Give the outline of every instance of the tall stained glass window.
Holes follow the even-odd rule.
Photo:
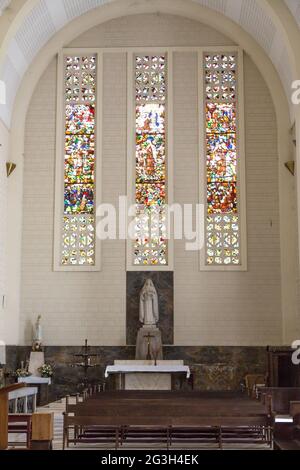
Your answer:
[[[137,266],[165,266],[168,262],[166,228],[165,205],[167,201],[166,136],[167,68],[167,60],[165,55],[136,55],[135,60],[135,134],[136,139],[135,156],[135,198],[136,208],[134,254],[133,264]]]
[[[64,130],[64,192],[63,225],[61,241],[61,266],[93,266],[95,262],[95,124],[97,59],[95,55],[64,56]]]
[[[207,212],[206,235],[206,266],[237,266],[241,264],[240,234],[239,171],[240,159],[237,128],[238,118],[238,80],[237,53],[206,53],[204,56],[205,128],[206,168],[205,172],[206,182],[206,208]]]

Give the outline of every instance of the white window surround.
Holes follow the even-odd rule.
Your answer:
[[[247,241],[246,208],[246,185],[245,162],[245,141],[244,106],[244,85],[243,62],[243,50],[238,47],[233,47],[229,46],[225,47],[216,47],[200,48],[198,55],[199,84],[198,82],[199,124],[199,202],[205,206],[205,227],[207,214],[206,208],[207,200],[206,173],[206,133],[204,88],[204,75],[203,54],[214,52],[219,54],[226,53],[235,53],[237,57],[237,69],[238,73],[237,78],[237,155],[237,190],[240,243],[240,256],[241,262],[237,265],[210,265],[206,264],[206,241],[202,250],[200,250],[200,271],[247,271]]]
[[[56,154],[54,231],[54,271],[101,271],[101,242],[96,236],[96,261],[94,266],[64,266],[60,265],[61,228],[63,213],[63,170],[64,160],[63,155],[64,147],[63,76],[63,56],[69,54],[97,54],[98,60],[97,86],[96,139],[96,172],[95,189],[96,193],[95,208],[101,203],[101,184],[103,95],[103,53],[126,53],[127,57],[127,189],[128,203],[134,203],[135,177],[135,112],[133,60],[135,54],[153,54],[166,53],[168,65],[167,80],[167,152],[167,201],[170,206],[174,201],[173,134],[173,56],[174,52],[194,52],[198,54],[198,87],[199,153],[199,201],[201,205],[206,202],[205,167],[206,162],[204,109],[203,74],[203,52],[235,52],[238,56],[238,119],[237,123],[238,131],[238,150],[239,154],[238,173],[238,199],[240,224],[241,264],[236,266],[209,266],[205,264],[205,245],[199,254],[199,270],[204,271],[247,271],[247,238],[246,215],[245,149],[243,67],[243,50],[237,46],[168,47],[142,48],[137,47],[117,48],[65,48],[58,54],[58,68]],[[127,239],[126,270],[131,271],[174,271],[174,242],[172,236],[168,243],[168,266],[133,266],[132,261],[133,240]],[[170,233],[174,232],[171,226]]]
[[[54,271],[68,271],[72,272],[93,271],[100,271],[101,267],[101,244],[99,239],[95,236],[95,263],[92,265],[61,265],[61,259],[62,223],[64,215],[64,176],[65,130],[64,89],[64,57],[68,55],[74,55],[95,54],[97,58],[97,71],[96,106],[95,143],[95,159],[96,157],[94,192],[95,192],[94,207],[94,216],[96,222],[96,209],[101,202],[101,160],[102,138],[102,94],[103,72],[103,56],[101,51],[94,50],[78,49],[75,50],[63,49],[58,56],[57,91],[57,110],[56,133],[56,159],[55,182],[54,239]]]
[[[143,55],[153,55],[164,54],[167,59],[167,89],[166,94],[167,98],[166,107],[166,197],[167,204],[171,205],[173,201],[173,106],[173,49],[167,48],[135,48],[127,52],[127,64],[128,68],[127,73],[128,80],[127,87],[128,98],[127,103],[127,187],[128,205],[135,204],[135,185],[136,163],[136,154],[135,131],[136,126],[135,109],[136,105],[135,92],[135,79],[134,58],[136,54]],[[174,268],[174,257],[173,242],[172,238],[168,240],[167,257],[167,265],[133,265],[133,240],[127,238],[127,252],[126,256],[127,264],[127,271],[172,271]],[[173,232],[171,227],[170,233]]]

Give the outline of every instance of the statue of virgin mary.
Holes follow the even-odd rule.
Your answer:
[[[36,322],[33,329],[33,341],[32,350],[38,352],[38,351],[42,351],[42,331],[41,320],[41,316],[40,314],[37,318]]]
[[[139,319],[141,323],[142,323],[144,327],[155,327],[159,319],[158,298],[157,292],[153,283],[151,279],[147,279],[141,291],[140,296]]]

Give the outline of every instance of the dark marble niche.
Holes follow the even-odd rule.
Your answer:
[[[127,345],[135,345],[136,343],[137,332],[141,325],[139,321],[139,300],[140,292],[147,278],[151,278],[154,284],[158,294],[159,308],[159,320],[158,327],[160,328],[162,335],[162,341],[164,345],[172,345],[174,342],[174,281],[173,272],[166,271],[154,272],[139,272],[136,271],[132,272],[127,272],[126,289],[126,337]]]

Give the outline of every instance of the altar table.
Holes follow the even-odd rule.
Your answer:
[[[133,361],[125,360],[123,361],[119,360],[114,362],[114,365],[106,366],[105,375],[106,379],[111,374],[117,374],[117,389],[134,390],[171,390],[172,386],[172,374],[176,374],[181,373],[185,374],[186,378],[190,378],[190,368],[184,364],[182,360],[171,361],[165,360],[158,360],[156,366],[153,360],[131,360]]]

